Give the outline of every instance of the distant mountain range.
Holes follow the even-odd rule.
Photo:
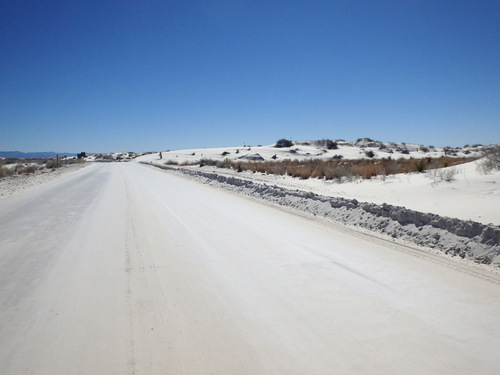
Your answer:
[[[76,153],[66,153],[44,152],[28,152],[28,153],[16,151],[0,151],[0,157],[7,158],[47,158],[56,157],[57,154],[61,157],[66,156],[75,156],[78,154]]]

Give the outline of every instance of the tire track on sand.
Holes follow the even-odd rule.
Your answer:
[[[129,183],[125,181],[127,200],[125,270],[127,274],[127,294],[130,322],[130,358],[128,362],[129,374],[136,374],[142,362],[151,363],[152,358],[144,358],[144,354],[149,357],[153,354],[149,352],[154,351],[156,338],[155,331],[160,332],[164,330],[168,324],[166,298],[159,276],[158,269],[153,258],[149,241],[145,235],[148,231],[143,230],[144,222],[139,215],[139,211],[134,193]],[[140,348],[137,343],[141,343]]]

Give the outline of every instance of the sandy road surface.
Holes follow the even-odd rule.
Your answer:
[[[492,374],[500,372],[500,285],[494,281],[467,274],[364,238],[354,237],[331,227],[160,171],[133,163],[92,165],[69,177],[0,202],[0,374],[398,374]]]

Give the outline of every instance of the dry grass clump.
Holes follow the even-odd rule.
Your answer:
[[[453,180],[457,174],[458,173],[457,169],[453,168],[449,168],[445,169],[435,169],[429,170],[426,175],[436,183],[444,181],[449,182]]]
[[[69,158],[71,159],[63,160],[64,164],[72,165],[73,164],[83,164],[85,163],[85,159],[81,158],[82,159],[73,158]]]
[[[289,159],[277,161],[234,161],[227,159],[220,161],[215,161],[203,160],[199,165],[214,165],[220,168],[230,168],[240,171],[250,171],[254,173],[272,174],[279,175],[286,175],[303,179],[314,178],[318,178],[328,180],[350,180],[354,178],[370,179],[377,176],[384,176],[402,173],[422,172],[426,170],[447,167],[464,163],[473,160],[472,158],[455,158],[446,156],[441,158],[409,159],[402,159],[394,160],[390,158],[378,159],[345,160],[333,159],[329,160],[313,159],[305,160]]]
[[[483,161],[478,166],[480,171],[485,174],[491,173],[491,172],[496,170],[500,170],[500,145],[497,145],[487,148],[485,152],[485,157]]]
[[[2,178],[12,174],[9,169],[4,167],[2,163],[0,161],[0,178]]]
[[[16,175],[33,174],[40,170],[52,169],[53,170],[57,168],[73,164],[80,164],[85,163],[85,159],[69,158],[61,158],[58,160],[55,158],[35,158],[27,159],[5,158],[0,161],[0,178]]]
[[[171,160],[167,160],[167,161],[163,163],[166,165],[179,165],[179,163],[177,161],[173,160],[169,159]]]

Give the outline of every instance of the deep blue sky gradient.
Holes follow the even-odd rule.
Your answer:
[[[466,143],[500,143],[500,1],[400,1],[262,1],[258,0],[176,1],[123,0],[119,1],[20,1],[4,2],[0,6],[0,150],[89,152],[134,151],[267,144],[284,137],[299,140],[330,138],[352,140],[362,137],[439,146],[460,146]]]

